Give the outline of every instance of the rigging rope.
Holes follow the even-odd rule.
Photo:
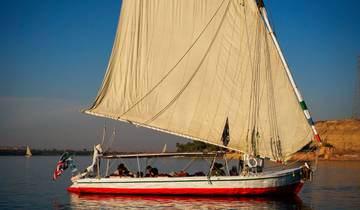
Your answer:
[[[194,162],[196,158],[192,158],[187,164],[185,167],[183,167],[181,171],[186,171],[192,164]]]
[[[106,120],[104,123],[103,133],[101,145],[103,145],[105,140],[106,130]]]
[[[278,160],[283,161],[283,157],[282,153],[280,137],[279,132],[279,128],[277,122],[277,116],[275,103],[275,99],[274,88],[273,86],[274,82],[272,76],[272,70],[270,56],[269,42],[266,29],[264,25],[263,30],[264,28],[265,50],[265,67],[267,87],[268,92],[267,97],[268,117],[269,121],[270,133],[270,146],[272,155],[274,159]]]
[[[116,133],[116,131],[115,127],[114,127],[112,135],[110,138],[109,142],[108,140],[108,145],[104,145],[104,151],[107,152],[108,152],[110,148],[112,145],[112,144],[114,141]]]
[[[260,135],[258,122],[259,118],[259,114],[260,94],[259,95],[260,87],[260,65],[261,53],[260,55],[261,42],[259,30],[260,18],[257,18],[257,21],[255,29],[255,37],[254,48],[248,50],[254,50],[252,62],[251,88],[249,103],[248,129],[247,130],[247,143],[250,139],[250,144],[248,149],[250,154],[254,156],[258,156],[258,148]],[[251,57],[250,62],[251,64]]]

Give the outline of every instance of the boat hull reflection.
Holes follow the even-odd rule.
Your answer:
[[[219,197],[179,196],[145,196],[123,195],[104,195],[80,194],[70,193],[70,204],[73,209],[97,209],[100,205],[102,209],[115,208],[121,209],[124,208],[131,208],[138,209],[136,208],[167,209],[217,209],[240,208],[263,209],[311,209],[304,205],[300,198],[296,195],[287,197],[244,197]]]

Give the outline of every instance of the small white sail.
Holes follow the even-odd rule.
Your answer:
[[[226,147],[249,154],[258,155],[276,160],[285,160],[311,141],[314,134],[302,110],[278,52],[262,18],[255,1],[251,0],[236,1],[230,0],[157,0],[153,1],[123,0],[120,19],[112,53],[102,86],[93,105],[85,113],[130,122],[138,125],[213,144],[223,146],[222,137],[224,127],[227,120],[230,140]]]
[[[26,151],[26,152],[25,156],[29,157],[33,155],[32,154],[29,146],[27,146]]]

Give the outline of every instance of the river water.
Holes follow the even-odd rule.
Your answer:
[[[66,188],[70,185],[69,179],[71,172],[67,171],[56,181],[52,181],[52,173],[56,164],[58,157],[50,156],[36,156],[29,158],[16,156],[10,157],[1,156],[0,159],[0,209],[360,209],[360,161],[320,161],[313,181],[306,183],[298,196],[285,197],[281,196],[269,198],[265,197],[218,197],[144,196],[102,196],[78,195],[66,192]],[[169,172],[171,166],[177,165],[179,169],[187,166],[188,160],[155,160],[146,162],[143,160],[140,165],[144,166],[150,164],[159,168],[160,171]],[[78,168],[83,168],[90,163],[91,157],[75,157]],[[206,170],[207,166],[204,162],[194,162],[196,167],[190,167],[186,170],[192,172],[196,169]],[[138,168],[133,162],[126,162],[129,168]],[[110,163],[110,166],[115,167],[117,163]]]

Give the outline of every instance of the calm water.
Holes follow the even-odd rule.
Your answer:
[[[62,175],[59,180],[55,182],[51,179],[53,170],[57,161],[58,157],[33,157],[29,158],[21,157],[0,157],[0,163],[1,167],[0,174],[0,209],[119,209],[241,209],[353,209],[360,209],[360,162],[354,161],[347,161],[319,162],[318,169],[314,180],[310,183],[306,183],[299,195],[294,197],[260,198],[235,198],[217,197],[213,198],[199,197],[122,196],[80,196],[66,192],[66,187],[71,184],[69,180],[70,174],[69,170]],[[161,170],[165,171],[168,166],[176,164],[171,160],[159,160],[147,163],[157,166]],[[76,157],[75,159],[79,168],[83,168],[90,163],[90,157]],[[188,161],[185,160],[181,161],[177,160],[179,168],[186,167]],[[135,167],[133,162],[125,162],[130,168]],[[204,170],[207,164],[202,163]],[[112,164],[113,168],[117,163]],[[142,165],[147,164],[142,161]],[[163,164],[163,169],[159,166]],[[193,171],[190,167],[188,171]]]

